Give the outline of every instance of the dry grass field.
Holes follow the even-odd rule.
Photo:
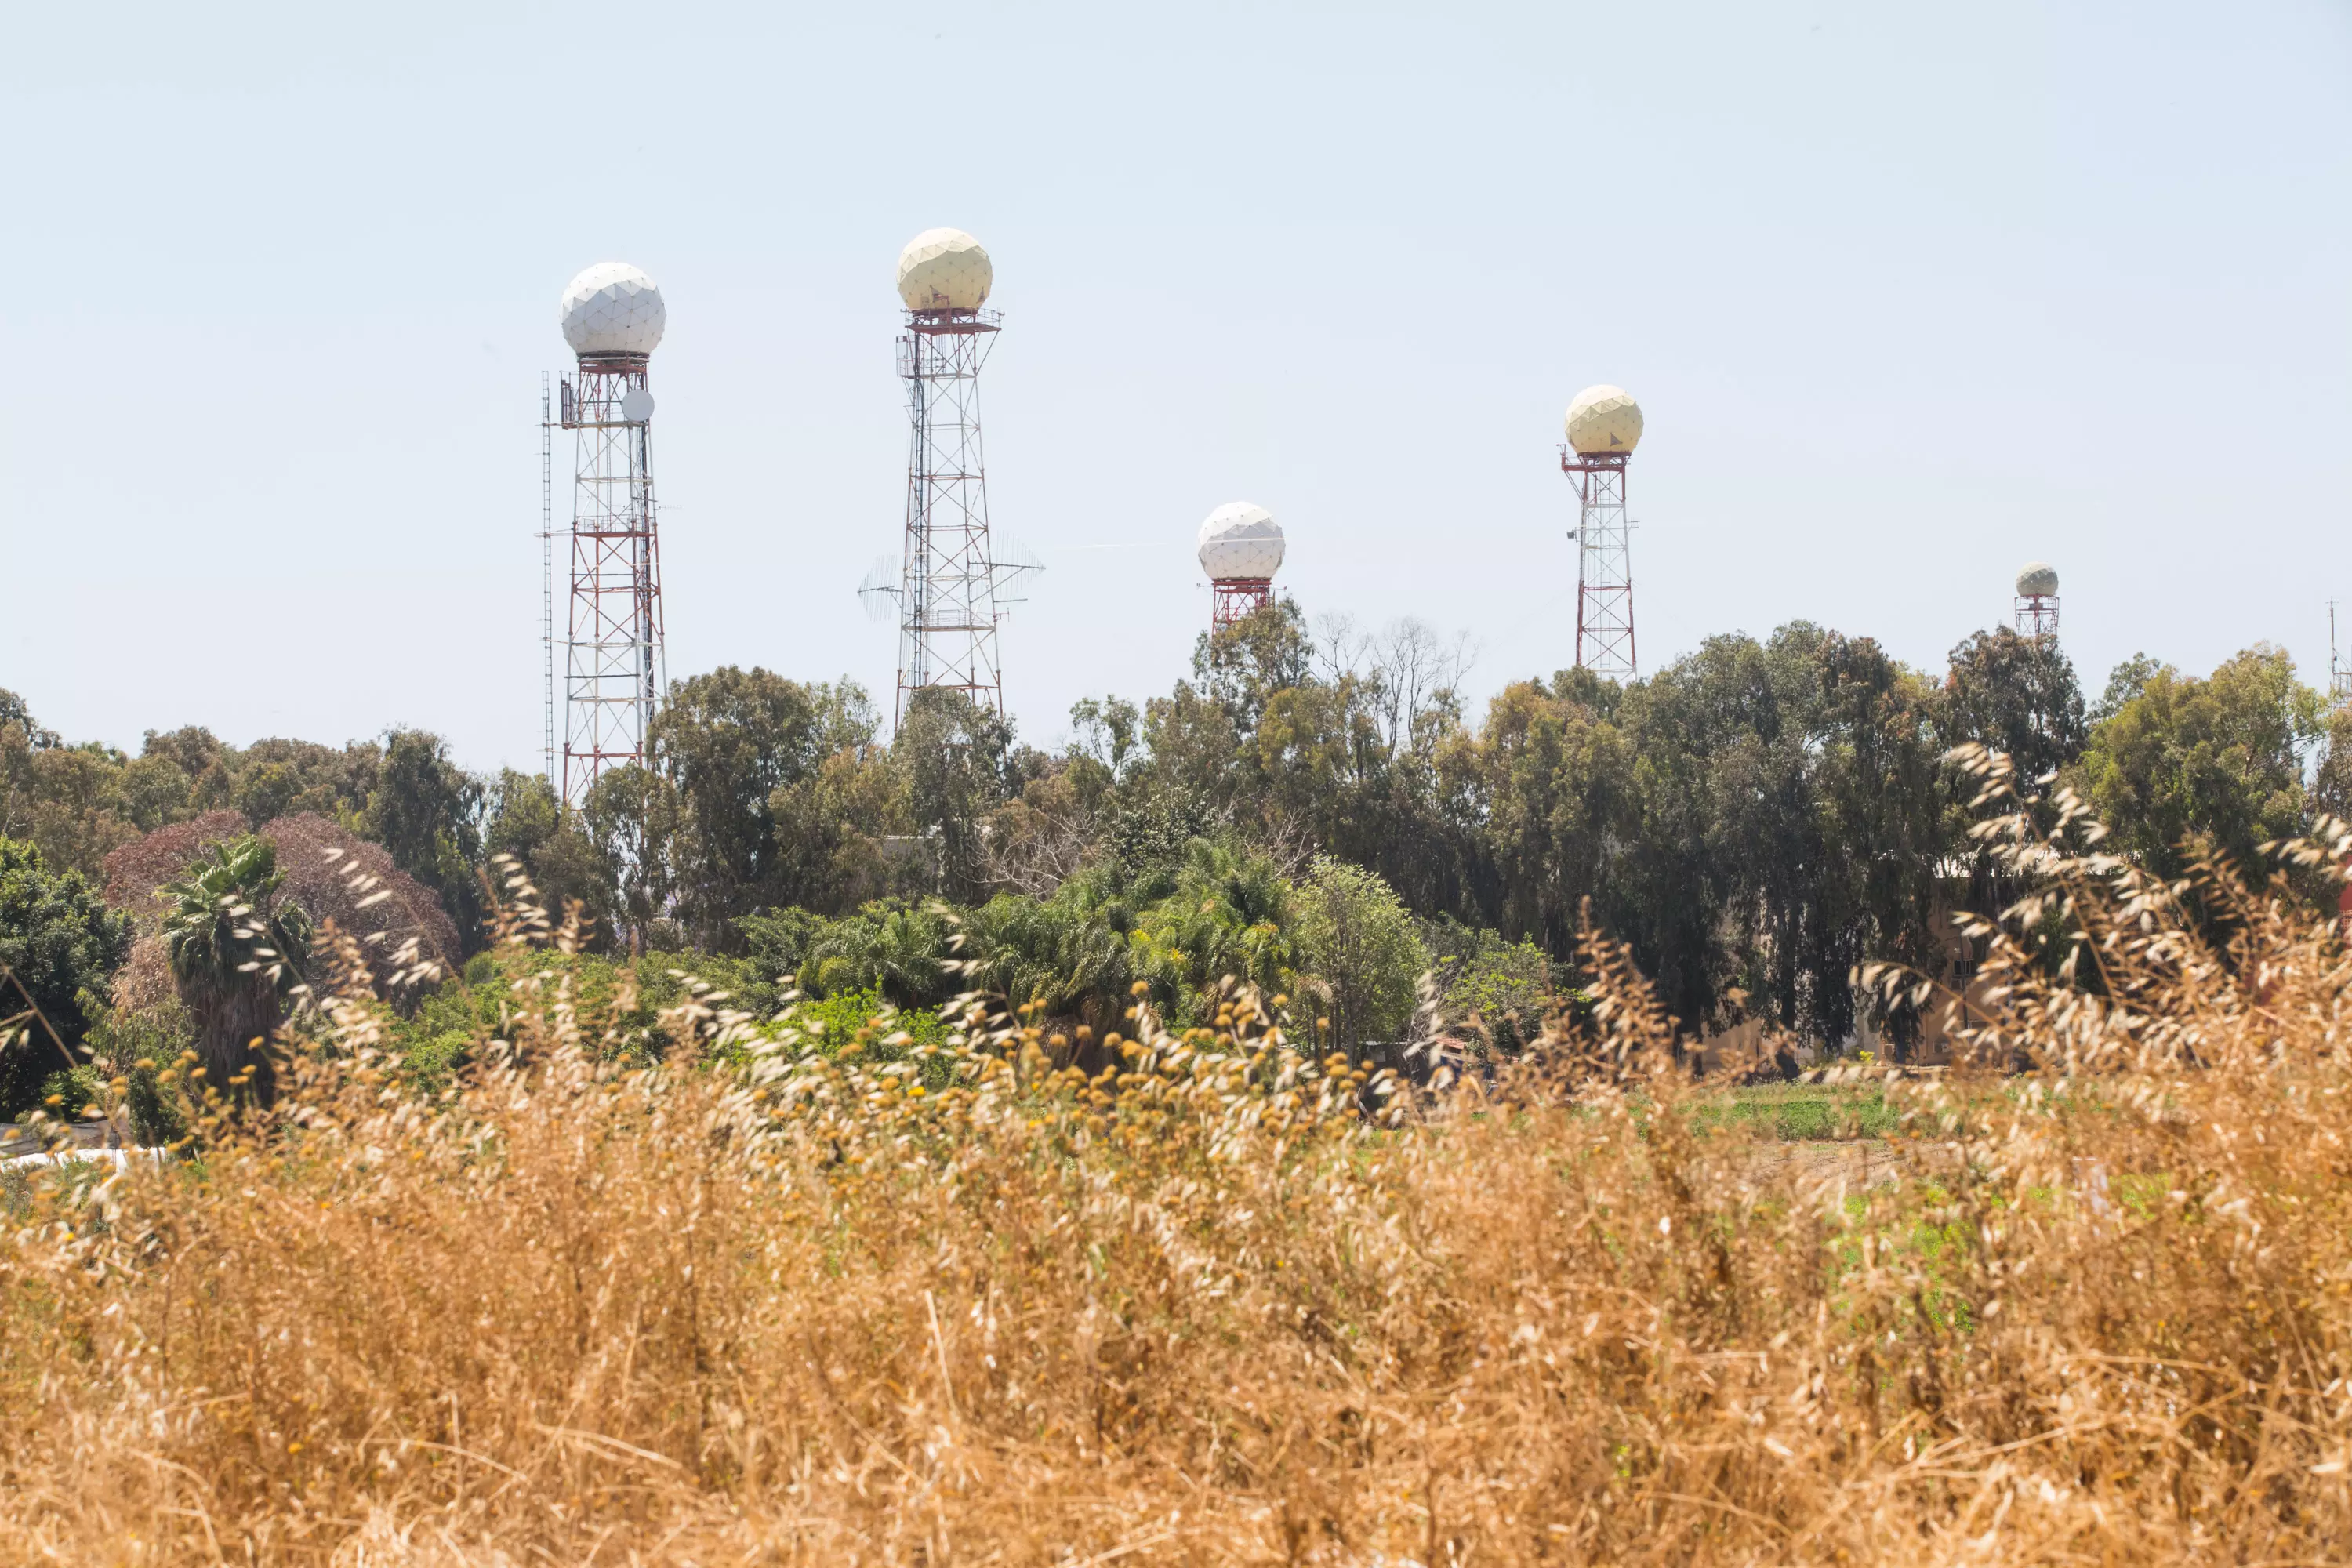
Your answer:
[[[404,1088],[348,946],[345,989],[289,1038],[284,1095],[271,1111],[211,1115],[184,1159],[19,1193],[0,1258],[0,1559],[74,1563],[1247,1563],[2343,1562],[2352,1527],[2352,1180],[2343,943],[2281,898],[2242,891],[2226,950],[2194,934],[2173,890],[2043,843],[2042,885],[2085,939],[2077,987],[1999,942],[1995,1013],[1969,1022],[1979,1056],[2009,1070],[1887,1084],[1878,1139],[1894,1179],[1854,1179],[1853,1149],[1801,1160],[1671,1068],[1671,1027],[1621,954],[1591,942],[1595,1025],[1551,1037],[1493,1084],[1420,1089],[1286,1049],[1276,1001],[1237,992],[1216,1029],[1099,1042],[1100,1073],[1055,1067],[1076,1047],[974,1003],[950,1047],[908,1057],[882,1022],[851,1041],[824,1040],[702,995],[673,1022],[701,1048],[649,1067],[608,1053],[604,1024],[550,980],[446,1093]]]

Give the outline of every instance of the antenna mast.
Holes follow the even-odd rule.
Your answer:
[[[544,773],[551,785],[560,786],[557,761],[554,597],[552,504],[552,409],[550,376],[541,371],[542,527],[539,533],[542,547],[542,674]]]
[[[2336,601],[2330,600],[2328,604],[2330,632],[2330,700],[2338,707],[2352,701],[2352,667],[2348,667],[2339,658],[2337,650]]]

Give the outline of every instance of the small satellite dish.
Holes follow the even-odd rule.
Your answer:
[[[655,398],[646,386],[633,386],[624,396],[621,402],[621,411],[625,421],[633,424],[644,424],[649,420],[655,409]]]

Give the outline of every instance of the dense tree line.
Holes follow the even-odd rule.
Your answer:
[[[18,695],[0,689],[0,835],[37,847],[48,868],[100,880],[109,856],[162,829],[230,812],[254,831],[275,820],[316,816],[384,849],[394,866],[433,891],[467,938],[478,931],[486,784],[456,766],[442,738],[415,730],[391,730],[383,738],[332,746],[295,740],[266,739],[240,750],[198,727],[148,732],[137,757],[100,742],[70,745],[36,721]]]
[[[1190,678],[1140,706],[1110,697],[1078,704],[1068,747],[1048,755],[951,693],[932,693],[887,745],[860,691],[731,668],[682,682],[658,724],[653,764],[607,777],[576,828],[488,837],[522,847],[542,886],[673,944],[790,960],[831,940],[844,952],[887,928],[920,946],[923,901],[939,897],[969,911],[964,946],[1045,942],[1009,934],[1012,909],[1129,922],[1170,897],[1196,842],[1261,864],[1287,887],[1324,860],[1374,875],[1420,921],[1425,961],[1450,928],[1492,954],[1521,941],[1564,962],[1583,912],[1628,942],[1686,1021],[1717,1026],[1748,1012],[1826,1040],[1846,1037],[1857,1021],[1850,973],[1866,956],[1939,968],[1937,910],[2000,896],[1968,837],[1968,793],[1941,759],[1964,741],[2010,752],[2024,777],[2063,776],[2116,824],[2119,842],[2169,876],[2200,841],[2242,862],[2342,801],[2322,705],[2275,649],[2250,649],[2202,679],[2137,658],[2091,707],[2063,651],[1997,628],[1963,640],[1940,680],[1897,664],[1874,642],[1796,623],[1764,639],[1725,636],[1623,690],[1578,669],[1507,686],[1474,719],[1461,710],[1459,652],[1412,624],[1373,637],[1338,625],[1313,633],[1286,602],[1197,647]],[[1073,956],[1041,994],[1066,993],[1088,965]],[[642,843],[614,825],[649,824]]]
[[[1850,1036],[1861,1007],[1849,976],[1866,957],[1942,968],[1937,914],[2007,896],[1969,839],[1969,793],[1942,759],[1966,741],[2008,752],[2022,774],[2074,785],[2115,829],[2111,844],[2170,877],[2210,850],[2242,862],[2347,804],[2352,733],[2274,648],[2252,648],[2203,679],[2135,657],[2089,704],[2063,650],[1999,628],[1965,638],[1939,679],[1902,666],[1871,640],[1793,623],[1763,638],[1726,635],[1624,689],[1577,669],[1507,685],[1473,716],[1460,700],[1463,652],[1411,622],[1372,637],[1306,620],[1286,601],[1197,645],[1188,678],[1139,705],[1109,696],[1077,704],[1067,746],[1048,753],[955,692],[925,693],[890,739],[861,689],[728,667],[674,684],[643,765],[608,772],[575,813],[536,774],[467,775],[436,736],[409,730],[335,747],[277,739],[233,748],[199,728],[149,733],[139,755],[67,742],[0,692],[0,838],[13,840],[11,908],[44,909],[44,979],[79,1030],[125,946],[90,888],[119,863],[115,905],[155,922],[136,892],[195,875],[198,851],[269,828],[316,859],[334,837],[446,914],[446,931],[408,907],[401,928],[465,952],[478,945],[493,856],[513,855],[551,904],[582,910],[596,946],[708,952],[824,994],[874,993],[916,1005],[982,984],[1100,1033],[1139,999],[1183,1017],[1227,975],[1309,993],[1336,1040],[1392,1038],[1412,1013],[1414,978],[1433,969],[1450,997],[1499,1016],[1563,985],[1584,914],[1623,941],[1694,1029],[1755,1016],[1830,1042]],[[302,870],[314,913],[350,913],[335,886]],[[1913,1020],[1874,1018],[1900,1042]]]

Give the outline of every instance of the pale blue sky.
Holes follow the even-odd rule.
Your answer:
[[[969,228],[992,249],[1006,326],[984,387],[994,516],[1050,567],[1004,639],[1008,694],[1027,737],[1055,742],[1077,697],[1165,691],[1209,611],[1189,542],[1202,515],[1234,498],[1269,505],[1290,533],[1284,583],[1309,609],[1471,633],[1476,695],[1571,661],[1570,495],[1555,465],[1560,410],[1589,382],[1632,388],[1649,418],[1632,479],[1639,642],[1651,667],[1718,632],[1811,617],[1937,671],[1951,643],[2007,613],[2014,567],[2042,555],[2063,574],[2066,638],[2090,689],[2136,647],[2197,669],[2267,637],[2324,679],[2327,598],[2352,595],[2352,9],[2284,0],[2237,6],[1808,4],[1100,7],[20,7],[0,68],[0,133],[10,149],[0,389],[0,679],[68,735],[134,745],[149,726],[343,741],[402,721],[443,731],[469,766],[534,765],[540,751],[538,373],[563,363],[556,296],[592,260],[634,260],[663,284],[670,328],[654,365],[671,673],[736,662],[889,690],[896,644],[853,592],[899,530],[905,454],[890,268],[905,238],[935,224]]]

